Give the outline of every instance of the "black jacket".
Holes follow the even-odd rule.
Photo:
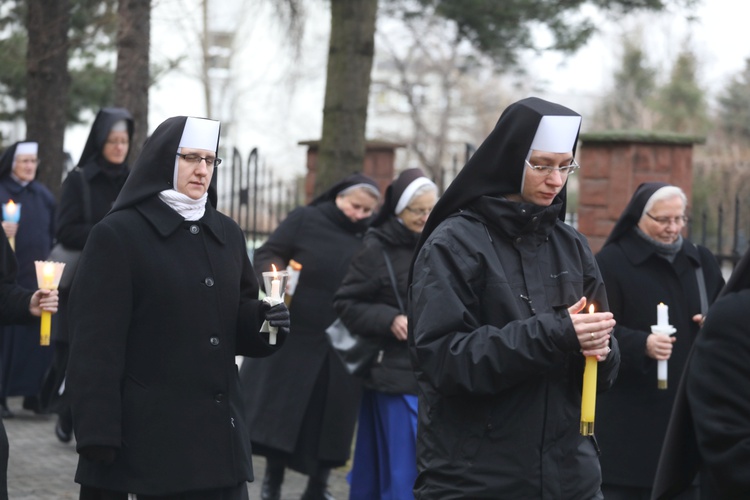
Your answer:
[[[601,312],[608,309],[602,278],[584,236],[557,219],[562,203],[543,208],[484,196],[470,208],[443,221],[427,239],[414,264],[414,279],[410,292],[409,341],[420,390],[417,454],[419,474],[414,488],[417,499],[491,498],[514,499],[591,499],[599,493],[601,479],[595,442],[580,434],[581,388],[585,361],[567,309],[585,295]],[[615,380],[620,359],[617,342],[613,340],[608,358],[598,364],[598,390],[608,389]]]
[[[631,230],[614,242],[603,247],[596,257],[606,288],[610,306],[617,322],[614,333],[619,343],[622,359],[617,384],[598,400],[596,432],[602,452],[601,461],[604,484],[650,488],[653,482],[659,456],[679,381],[684,369],[688,354],[700,327],[691,318],[702,311],[695,267],[701,266],[705,282],[708,304],[713,302],[724,283],[718,264],[709,251],[686,240],[672,263],[656,254],[656,247]],[[669,306],[669,322],[677,329],[672,354],[668,362],[668,389],[657,388],[657,361],[646,355],[646,340],[657,321],[656,307],[660,302]]]
[[[378,227],[370,229],[365,236],[363,246],[352,260],[348,272],[334,298],[334,305],[339,316],[349,329],[359,335],[382,337],[382,353],[373,366],[365,383],[365,387],[387,393],[417,394],[416,380],[410,363],[407,342],[396,339],[390,329],[394,317],[407,312],[400,309],[399,299],[404,308],[407,302],[408,272],[419,235],[409,230],[394,216]],[[384,255],[386,251],[392,265],[399,297],[396,297]]]
[[[94,227],[84,250],[70,296],[71,345],[66,386],[69,391],[78,450],[95,445],[117,448],[116,462],[109,466],[80,457],[75,480],[81,484],[118,491],[155,495],[230,487],[253,479],[250,444],[243,411],[235,355],[264,356],[275,352],[284,342],[271,347],[259,332],[264,315],[258,296],[258,283],[247,255],[244,235],[236,223],[207,204],[203,219],[189,223],[155,196],[148,200],[110,214]]]
[[[306,412],[310,404],[324,406],[323,418],[313,440],[321,442],[315,459],[344,464],[349,457],[361,390],[361,383],[347,372],[330,345],[325,330],[337,317],[333,308],[333,296],[346,272],[351,258],[361,245],[363,235],[330,200],[317,205],[301,207],[292,211],[254,255],[255,272],[270,271],[272,263],[279,269],[285,269],[291,258],[303,265],[297,287],[290,305],[291,326],[288,340],[283,350],[273,357],[266,359],[248,359],[243,362],[240,375],[245,391],[249,429],[255,450],[260,448],[256,444],[287,453],[293,452],[305,422]],[[325,401],[310,401],[318,378],[323,376],[327,397]]]

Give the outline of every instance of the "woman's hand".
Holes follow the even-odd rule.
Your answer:
[[[671,345],[676,341],[676,337],[671,336],[651,333],[647,338],[646,347],[646,355],[651,358],[657,360],[668,360],[671,355],[673,346]]]
[[[611,350],[609,346],[612,331],[616,323],[611,312],[579,313],[585,308],[587,301],[586,297],[582,297],[580,300],[568,309],[582,352],[584,356],[596,356],[598,361],[604,360]]]
[[[58,290],[53,290],[39,289],[32,295],[29,306],[30,313],[34,316],[41,316],[42,310],[55,314],[58,310],[59,298],[59,294]]]
[[[407,339],[408,329],[408,321],[406,316],[402,314],[398,314],[393,320],[391,326],[391,331],[395,337],[399,340],[404,341]]]
[[[3,221],[2,224],[3,231],[5,232],[7,238],[10,239],[15,237],[18,229],[18,224],[13,222],[9,222]]]

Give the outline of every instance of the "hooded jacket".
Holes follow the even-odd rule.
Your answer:
[[[544,114],[572,114],[567,108],[533,98],[514,104],[504,112],[494,130],[472,158],[436,206],[413,265],[413,277],[409,297],[409,344],[420,391],[417,454],[419,474],[414,489],[416,499],[492,498],[515,499],[587,499],[599,497],[601,478],[595,441],[580,434],[580,408],[584,358],[567,308],[584,296],[602,312],[608,308],[602,279],[585,237],[563,222],[564,192],[547,207],[509,201],[500,195],[521,192],[524,164],[536,127]],[[613,384],[619,364],[619,350],[613,338],[609,356],[598,364],[598,390],[604,390]]]

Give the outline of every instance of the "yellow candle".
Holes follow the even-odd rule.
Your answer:
[[[50,345],[51,319],[51,312],[43,310],[41,314],[40,344],[45,346]],[[55,286],[54,282],[55,274],[55,268],[54,264],[50,262],[46,262],[43,267],[42,277],[43,281],[42,288],[49,289],[53,289]]]
[[[594,427],[596,396],[598,362],[596,356],[587,356],[585,366],[583,378],[580,433],[585,436],[593,435],[594,431]],[[594,307],[592,303],[589,309],[589,313],[594,313]]]

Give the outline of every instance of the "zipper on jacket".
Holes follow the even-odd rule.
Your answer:
[[[526,301],[532,314],[536,315],[534,307],[532,305],[532,299],[528,297],[521,294],[522,295],[519,295],[522,300]]]

